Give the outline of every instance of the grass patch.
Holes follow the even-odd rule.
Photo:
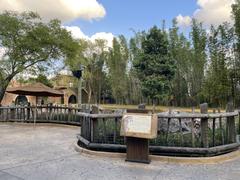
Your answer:
[[[104,109],[116,110],[117,109],[136,109],[139,107],[136,105],[125,105],[109,104],[101,104],[100,107]],[[181,112],[192,112],[192,108],[186,107],[177,107],[161,106],[156,106],[155,108],[157,112],[165,112],[169,110],[170,108]],[[146,106],[146,109],[149,110],[153,110],[153,106]],[[196,109],[195,107],[195,112],[200,112],[200,110],[198,106]],[[211,112],[214,110],[211,108],[209,108],[209,112]]]

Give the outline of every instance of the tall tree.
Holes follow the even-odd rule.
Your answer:
[[[171,81],[174,75],[174,63],[173,59],[169,55],[169,47],[168,40],[166,34],[155,26],[150,29],[142,43],[142,47],[143,51],[139,56],[134,62],[134,66],[138,74],[138,78],[140,79],[142,87],[142,91],[145,96],[150,98],[154,101],[158,99],[168,99],[169,94],[171,87],[170,81]]]
[[[103,84],[106,77],[105,73],[103,69],[106,62],[107,52],[106,41],[101,39],[98,39],[93,42],[84,39],[80,39],[82,40],[79,40],[79,47],[77,55],[75,59],[67,59],[65,62],[68,67],[73,71],[79,69],[80,65],[84,65],[83,77],[88,93],[88,102],[91,103],[100,103]]]
[[[232,6],[232,12],[234,20],[235,35],[236,37],[236,45],[235,50],[236,48],[236,55],[238,60],[240,56],[240,0],[235,0],[235,2]]]
[[[206,66],[207,58],[206,51],[206,47],[207,41],[206,32],[203,28],[201,23],[197,22],[197,20],[193,19],[192,24],[192,28],[191,35],[192,39],[193,51],[192,61],[190,65],[191,66],[191,70],[189,72],[191,76],[191,80],[189,83],[189,91],[193,101],[193,104],[199,104],[201,96],[200,98],[203,83],[204,79],[204,75],[205,71],[204,70]]]
[[[133,65],[134,61],[142,52],[142,44],[143,40],[145,37],[145,33],[143,32],[134,32],[135,34],[135,36],[130,39],[129,44],[129,66],[130,68],[128,74],[128,92],[129,102],[132,104],[138,104],[144,102],[144,98],[142,94],[141,88],[141,84],[136,71]]]
[[[171,56],[174,59],[176,67],[176,72],[174,78],[172,82],[172,88],[173,102],[175,106],[182,106],[187,105],[188,92],[187,83],[189,79],[188,73],[189,71],[189,64],[191,57],[191,51],[190,44],[183,34],[179,34],[179,29],[177,25],[176,19],[174,19],[172,28],[170,28],[169,33],[169,48]]]
[[[209,56],[209,67],[206,76],[203,93],[207,96],[207,100],[211,105],[216,106],[224,106],[227,102],[231,93],[231,87],[228,67],[232,60],[231,52],[232,48],[233,40],[233,29],[229,27],[229,24],[225,23],[216,28],[212,26],[208,40]]]
[[[234,101],[237,106],[240,106],[240,93],[237,94],[237,88],[239,92],[240,80],[240,0],[235,0],[235,2],[232,6],[232,13],[234,20],[235,39],[235,44],[234,42],[235,48],[235,54],[234,52],[235,57],[232,63],[231,70],[232,89],[232,94]],[[238,89],[237,87],[238,85]]]
[[[113,96],[118,104],[121,103],[125,103],[127,92],[127,75],[126,77],[127,71],[127,67],[129,56],[128,46],[125,37],[121,35],[117,38],[113,38],[113,46],[110,50],[109,55],[107,62],[108,69],[109,71],[110,83],[112,91]]]
[[[66,58],[66,57],[70,58],[74,57],[77,48],[77,44],[72,38],[69,32],[62,28],[59,20],[53,20],[48,23],[42,23],[40,17],[35,13],[29,12],[20,14],[12,12],[6,12],[0,15],[0,47],[5,49],[4,55],[0,61],[0,102],[4,95],[6,89],[10,81],[18,74],[38,64],[43,63],[49,62],[55,59]]]

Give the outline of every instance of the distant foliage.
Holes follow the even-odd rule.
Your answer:
[[[86,85],[92,84],[86,88],[93,96],[91,102],[104,103],[131,104],[136,104],[145,103],[150,104],[154,103],[163,105],[184,106],[194,106],[204,102],[208,102],[210,106],[219,107],[224,107],[228,101],[234,101],[235,106],[240,106],[240,0],[237,0],[232,6],[232,11],[234,22],[234,26],[226,22],[218,26],[212,26],[207,29],[201,23],[193,18],[189,34],[183,33],[180,30],[175,19],[174,19],[171,27],[166,31],[164,22],[161,28],[155,26],[146,31],[134,32],[134,36],[128,40],[122,35],[113,39],[113,46],[109,48],[105,48],[104,55],[91,56],[86,58],[86,51],[93,55],[95,51],[90,44],[80,43],[80,47],[77,59],[68,61],[72,69],[79,67],[75,62],[80,62],[93,68],[86,68],[84,78]],[[98,101],[93,97],[98,94]]]
[[[39,74],[36,78],[32,77],[31,77],[27,79],[20,78],[17,80],[21,83],[27,83],[25,84],[29,83],[27,84],[31,83],[29,84],[36,83],[41,83],[49,87],[53,87],[53,86],[52,82],[48,79],[46,75],[42,74]]]
[[[5,12],[0,15],[0,47],[5,49],[4,55],[0,61],[0,102],[4,95],[6,89],[10,81],[17,75],[30,69],[37,71],[36,67],[41,66],[49,66],[51,62],[53,62],[58,59],[73,58],[75,55],[78,44],[77,46],[76,42],[72,38],[69,32],[62,28],[60,20],[52,20],[47,23],[43,23],[40,18],[38,14],[31,12],[20,13],[10,12]]]
[[[174,62],[169,52],[169,44],[167,34],[163,31],[159,29],[155,26],[149,30],[146,34],[145,38],[142,43],[142,52],[138,54],[138,55],[134,61],[134,67],[136,70],[141,83],[143,95],[152,99],[161,99],[166,97],[170,95],[170,83],[174,76],[175,69]]]

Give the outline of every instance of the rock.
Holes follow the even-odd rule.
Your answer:
[[[169,126],[169,132],[172,133],[180,132],[180,124],[179,119],[175,118],[171,118]],[[181,119],[182,132],[185,133],[191,133],[191,119]],[[165,132],[167,132],[168,124],[168,119],[166,118],[159,118],[158,123],[158,131]],[[177,111],[173,111],[172,109],[171,114],[179,114],[179,112]],[[164,112],[164,114],[168,114],[170,112]]]
[[[126,113],[126,109],[116,109],[115,111],[114,109],[114,114],[121,114]]]
[[[138,106],[138,110],[139,109],[143,110],[146,109],[146,105],[144,104],[139,104]]]

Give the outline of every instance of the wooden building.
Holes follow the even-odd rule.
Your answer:
[[[3,99],[1,102],[2,107],[3,106],[16,105],[26,105],[29,103],[32,105],[44,105],[52,103],[53,104],[62,104],[66,105],[77,104],[77,89],[73,87],[71,87],[67,85],[63,86],[64,85],[60,86],[55,84],[55,87],[51,88],[47,86],[40,83],[26,84],[21,84],[15,81],[13,81],[8,87]],[[83,89],[82,92],[82,101],[83,103],[87,103],[87,93],[85,89]]]

